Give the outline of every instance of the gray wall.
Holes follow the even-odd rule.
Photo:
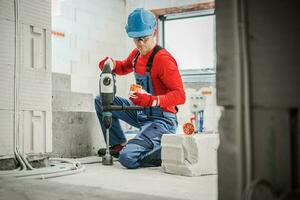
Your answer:
[[[298,21],[299,17],[297,2],[279,1],[281,2],[266,1],[262,4],[253,0],[241,1],[232,0],[230,1],[216,1],[217,37],[217,102],[225,108],[219,123],[220,139],[220,147],[218,152],[219,174],[219,199],[229,199],[234,200],[241,199],[242,192],[251,193],[261,185],[255,183],[255,180],[266,180],[275,192],[280,195],[294,189],[299,188],[300,179],[299,148],[300,141],[299,119],[300,97],[299,89],[300,81],[299,77],[300,73],[299,62],[300,49],[299,48],[300,40],[299,36],[300,30]],[[257,193],[262,198],[262,194],[268,190],[269,186],[263,185],[263,189]]]

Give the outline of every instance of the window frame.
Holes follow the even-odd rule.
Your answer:
[[[180,7],[168,8],[164,9],[152,10],[152,12],[156,15],[158,22],[158,44],[165,48],[165,22],[171,20],[177,20],[196,17],[215,16],[215,11],[214,4],[209,4],[202,3],[184,7]],[[214,82],[216,75],[216,66],[212,66],[212,68],[200,69],[191,69],[179,70],[182,77],[183,82],[187,83],[200,82],[200,80],[204,78],[210,81]],[[216,42],[214,39],[214,47]],[[214,29],[216,27],[214,23]],[[216,60],[218,58],[215,56]]]

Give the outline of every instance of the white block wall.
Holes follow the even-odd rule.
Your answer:
[[[0,50],[0,155],[5,155],[12,154],[13,150],[13,134],[14,126],[13,122],[14,118],[14,59],[14,50],[15,52],[14,43],[14,36],[15,32],[14,27],[15,26],[14,19],[13,0],[0,0]]]
[[[52,120],[51,101],[52,97],[51,74],[51,0],[21,0],[20,3],[21,39],[21,55],[20,78],[19,82],[20,92],[20,135],[23,140],[20,140],[20,145],[25,153],[40,153],[52,151]]]
[[[13,152],[13,130],[14,130],[13,126],[14,116],[14,112],[11,110],[0,110],[0,155],[11,155]]]
[[[17,137],[18,145],[21,151],[27,153],[42,153],[52,151],[52,130],[51,126],[52,122],[51,101],[52,96],[51,91],[51,39],[50,35],[51,25],[51,4],[50,0],[23,0],[19,1],[19,27],[20,31],[18,36],[20,40],[19,50],[20,54],[17,71],[15,71],[15,31],[14,0],[0,0],[0,27],[1,31],[0,36],[0,87],[1,91],[0,102],[0,136],[1,140],[0,151],[0,155],[4,155],[13,154],[14,111],[14,105],[15,99],[14,92],[15,82],[18,92],[16,96],[18,104],[18,109],[16,112],[19,119],[16,123],[18,124]],[[14,82],[14,76],[16,72],[18,78]]]
[[[108,1],[90,0],[70,0],[66,1],[56,0],[52,0],[53,14],[53,18],[52,27],[53,31],[63,32],[66,36],[62,37],[53,35],[52,40],[53,72],[63,73],[71,75],[71,90],[77,92],[99,94],[98,84],[100,72],[98,68],[99,61],[106,56],[109,56],[116,59],[122,59],[127,56],[125,38],[126,40],[125,25],[125,1],[121,0]],[[123,84],[119,84],[119,80],[117,90],[120,95],[125,95]]]

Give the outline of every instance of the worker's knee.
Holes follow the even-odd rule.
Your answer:
[[[125,149],[121,151],[119,155],[119,162],[125,167],[129,169],[135,169],[139,167],[138,161],[136,157],[137,156],[135,156],[131,153],[133,152],[127,151]]]

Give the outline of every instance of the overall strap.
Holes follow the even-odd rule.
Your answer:
[[[147,62],[146,68],[146,72],[150,72],[150,70],[151,70],[154,57],[159,50],[163,49],[161,46],[157,45],[156,45],[149,58]]]
[[[133,59],[133,67],[135,70],[136,66],[137,59],[140,54],[140,53],[138,50]]]
[[[162,49],[163,48],[158,45],[156,45],[149,58],[147,62],[146,68],[146,72],[147,86],[147,92],[151,93],[150,92],[150,80],[148,79],[152,78],[150,76],[150,72],[151,70],[154,57],[158,51]],[[150,117],[152,114],[152,107],[150,107]]]
[[[159,50],[164,49],[161,46],[157,45],[156,45],[147,62],[146,68],[146,72],[150,72],[150,71],[152,67],[153,60],[155,55]],[[137,59],[140,54],[140,53],[141,52],[137,51],[133,59],[133,67],[135,70],[136,66]]]
[[[159,50],[164,49],[158,45],[156,45],[150,55],[147,61],[146,68],[146,72],[145,76],[146,80],[146,84],[147,84],[146,88],[145,88],[148,93],[152,93],[150,91],[150,82],[152,83],[150,79],[151,79],[151,77],[150,72],[152,67],[153,61],[154,58],[156,54]],[[134,57],[132,62],[134,70],[136,69],[136,65],[138,57],[139,57],[140,53],[141,52],[137,51]],[[148,108],[150,112],[150,116],[152,116],[152,107]]]
[[[158,51],[162,49],[163,48],[158,45],[156,45],[149,58],[147,62],[146,68],[147,82],[147,92],[150,92],[149,83],[150,73],[151,70],[154,57]]]

